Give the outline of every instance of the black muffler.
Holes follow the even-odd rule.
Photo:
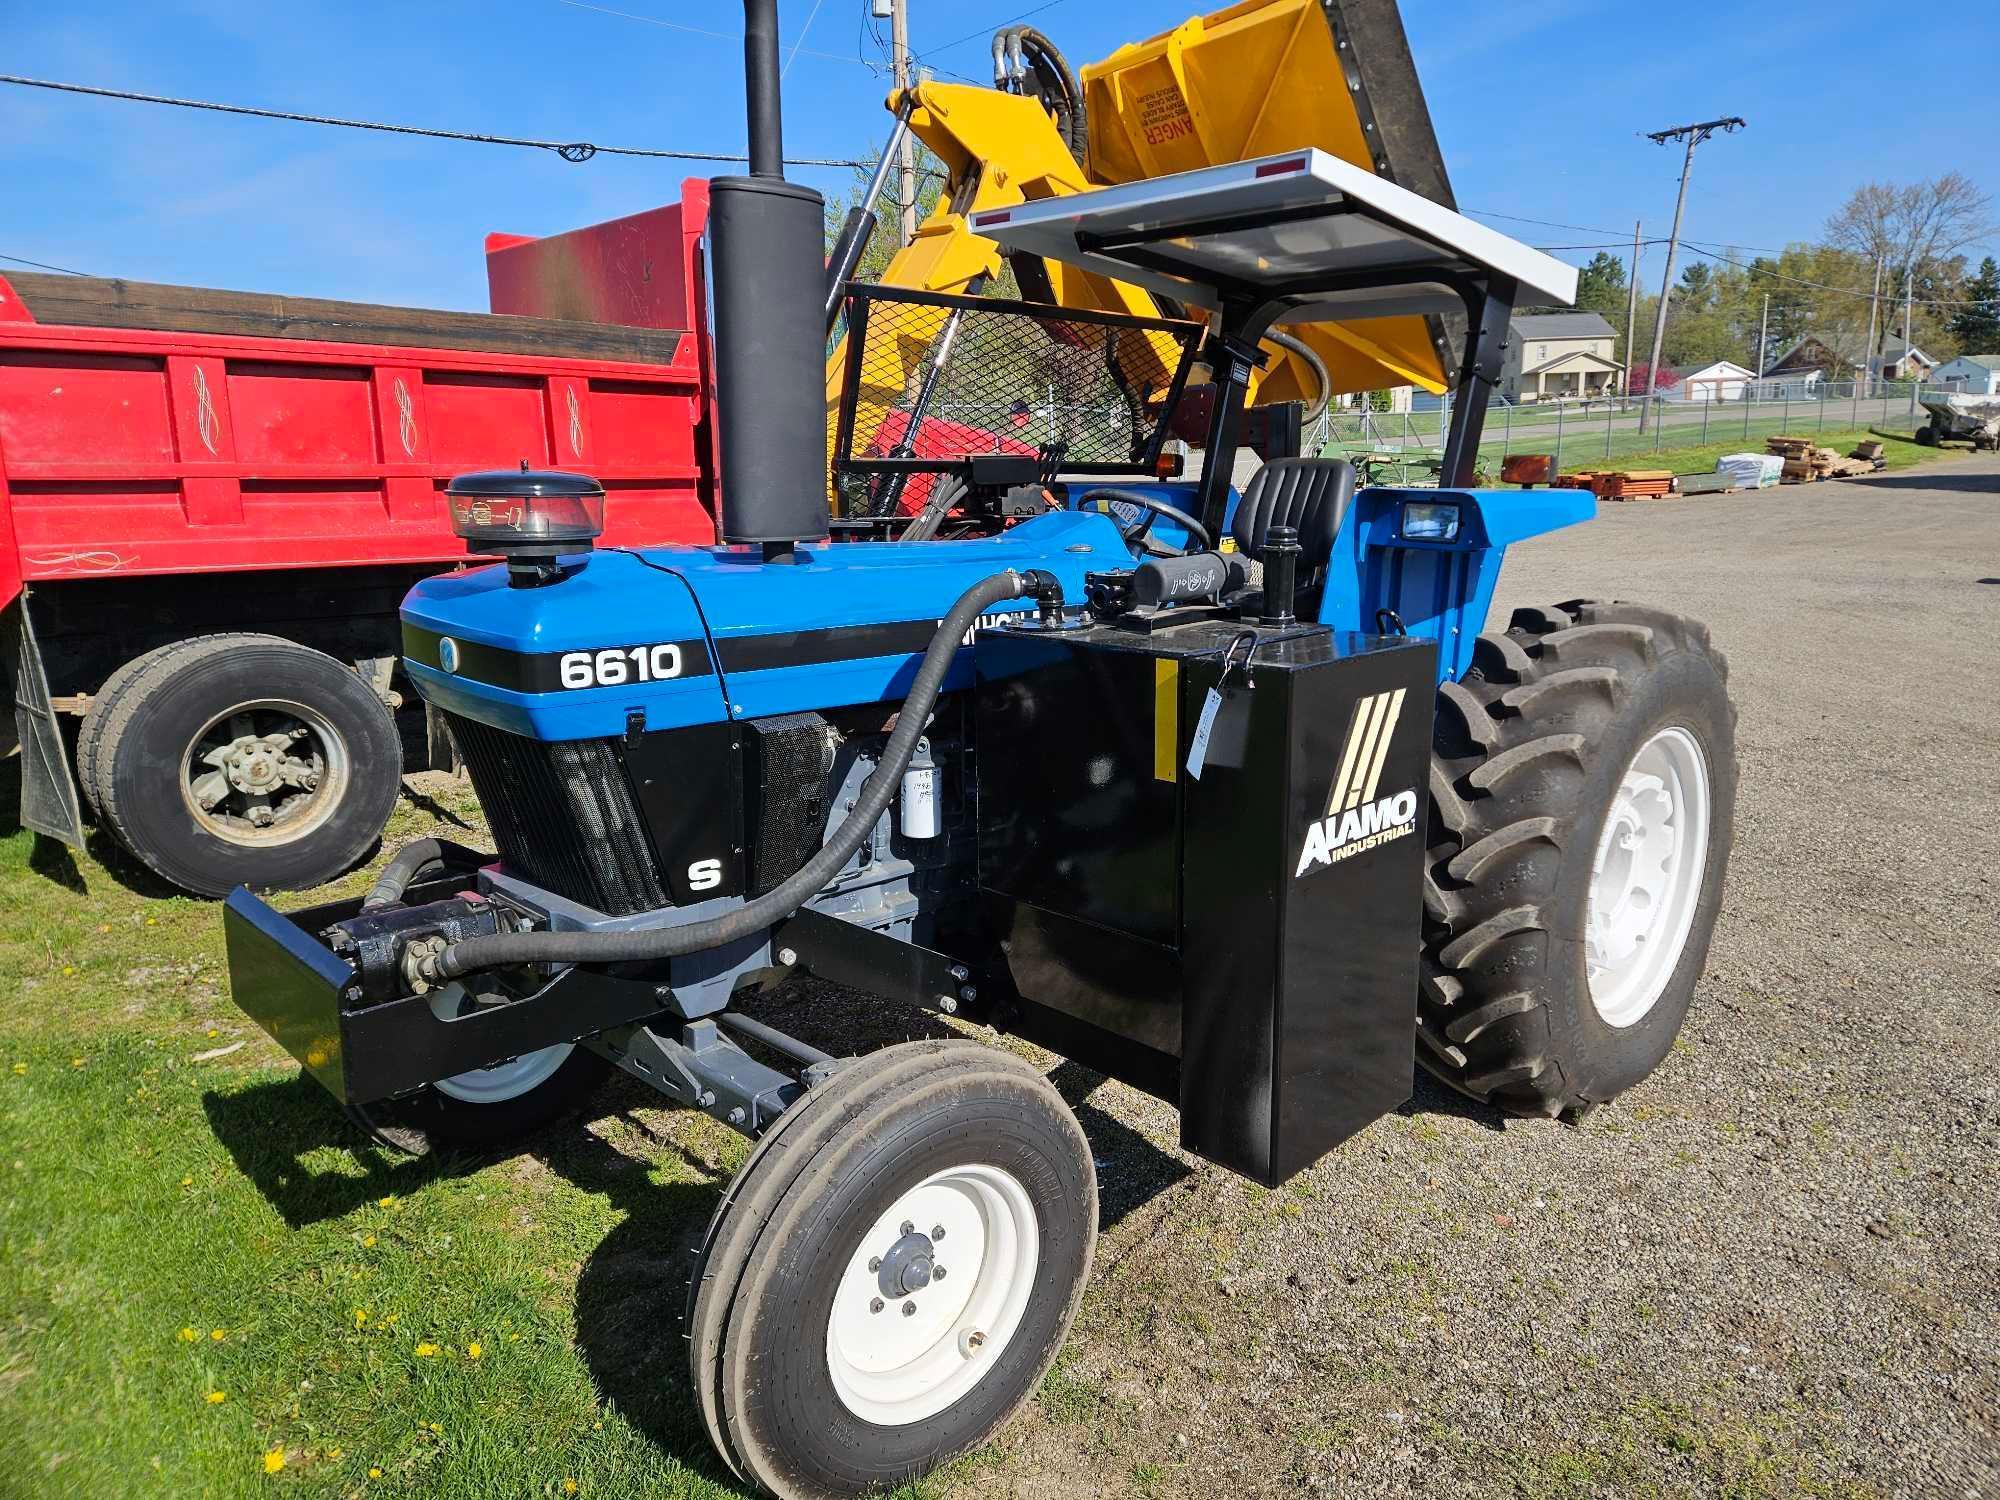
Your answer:
[[[818,191],[784,180],[776,0],[745,0],[745,75],[751,175],[717,177],[710,182],[710,271],[716,328],[715,375],[720,452],[722,534],[727,543],[762,543],[768,560],[789,561],[794,543],[824,538],[829,533],[827,432],[824,386],[824,201]]]

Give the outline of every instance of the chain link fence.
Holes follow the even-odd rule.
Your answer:
[[[1501,459],[1513,453],[1553,453],[1559,470],[1625,459],[1642,462],[1648,454],[1727,444],[1761,450],[1764,438],[1775,435],[1807,436],[1875,429],[1906,436],[1925,423],[1922,395],[1944,393],[1943,388],[1889,381],[1806,382],[1777,380],[1744,383],[1727,400],[1686,400],[1673,393],[1652,397],[1513,403],[1495,400],[1488,408],[1480,452],[1481,469],[1490,479],[1497,476]],[[1392,413],[1362,410],[1328,412],[1313,437],[1321,455],[1349,457],[1381,483],[1414,484],[1434,482],[1450,418],[1449,399],[1430,409]]]

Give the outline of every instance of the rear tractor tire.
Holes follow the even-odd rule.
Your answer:
[[[984,1441],[1027,1401],[1056,1356],[1080,1303],[1094,1248],[1098,1203],[1092,1153],[1073,1115],[1046,1080],[1018,1058],[964,1040],[907,1043],[859,1058],[810,1091],[765,1134],[719,1206],[695,1265],[687,1323],[694,1394],[710,1438],[739,1477],[787,1500],[885,1492]]]
[[[581,1113],[616,1069],[609,1060],[581,1045],[564,1043],[547,1047],[480,1069],[437,1081],[414,1095],[379,1108],[381,1125],[418,1134],[429,1149],[478,1154],[511,1150],[559,1121]]]
[[[1638,604],[1580,601],[1515,612],[1509,630],[1481,635],[1467,677],[1441,688],[1435,727],[1419,1015],[1420,1062],[1453,1087],[1512,1112],[1574,1117],[1629,1090],[1659,1065],[1678,1035],[1706,960],[1723,890],[1738,776],[1726,662],[1700,623]]]

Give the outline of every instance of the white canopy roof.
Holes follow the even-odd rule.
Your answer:
[[[1079,266],[1203,308],[1219,307],[1224,286],[1288,297],[1292,305],[1281,321],[1338,321],[1462,309],[1461,296],[1446,283],[1423,281],[1422,271],[1509,276],[1519,284],[1517,302],[1572,303],[1576,292],[1578,270],[1324,151],[1309,149],[1187,172],[976,214],[971,227],[1005,248]],[[1305,292],[1317,282],[1339,287]]]

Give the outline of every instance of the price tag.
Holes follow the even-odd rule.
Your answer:
[[[1223,696],[1218,687],[1211,687],[1206,693],[1191,740],[1186,765],[1187,773],[1198,781],[1201,777],[1216,719],[1223,702]]]

